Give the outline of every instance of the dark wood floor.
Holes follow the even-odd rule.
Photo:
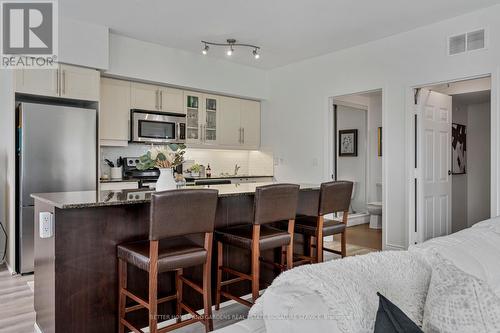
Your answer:
[[[359,225],[347,228],[347,232],[346,236],[348,244],[359,246],[377,250],[382,250],[382,230],[370,229],[368,224]],[[340,241],[340,235],[334,236],[335,241]]]

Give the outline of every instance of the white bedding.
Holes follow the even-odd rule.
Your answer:
[[[415,314],[414,310],[420,307],[425,298],[423,294],[411,295],[402,289],[417,290],[427,283],[429,266],[424,262],[418,260],[418,256],[425,258],[429,253],[436,251],[453,262],[460,269],[485,281],[495,290],[496,294],[500,296],[500,218],[495,218],[477,224],[473,227],[451,235],[434,239],[412,247],[407,251],[398,252],[400,257],[395,261],[395,252],[387,252],[343,259],[317,265],[299,267],[278,277],[251,310],[249,319],[216,332],[225,333],[257,333],[266,332],[270,333],[321,332],[364,332],[351,329],[365,325],[373,320],[377,304],[376,291],[380,291],[405,311],[415,321],[420,322],[422,317]],[[357,322],[346,325],[346,320],[317,319],[309,321],[308,314],[331,319],[332,309],[336,302],[340,309],[347,304],[352,307],[357,302],[362,312],[353,314],[350,319]],[[332,276],[339,276],[334,268],[348,272],[351,265],[359,267],[351,271],[353,284],[349,287],[350,293],[345,293],[332,286]],[[372,311],[372,315],[366,320],[360,319],[359,315],[366,311]],[[304,275],[302,281],[295,281],[300,272]],[[289,319],[298,315],[307,316],[305,318]],[[365,272],[356,270],[364,265]],[[403,258],[415,260],[413,264]],[[352,291],[352,285],[357,286],[357,290]],[[339,311],[333,311],[334,315],[339,315]],[[319,288],[323,283],[324,289]],[[414,268],[421,267],[421,271]]]

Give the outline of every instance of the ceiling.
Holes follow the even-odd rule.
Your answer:
[[[234,38],[243,43],[255,44],[262,47],[261,59],[254,60],[250,50],[237,50],[229,60],[242,64],[265,69],[273,68],[389,36],[456,16],[481,8],[500,3],[499,0],[341,0],[181,0],[64,0],[59,2],[60,15],[107,26],[115,33],[171,47],[200,53],[202,39],[211,41],[222,42],[229,38]],[[211,49],[210,57],[227,58],[223,49]]]

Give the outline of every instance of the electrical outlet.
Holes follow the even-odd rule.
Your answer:
[[[40,238],[49,238],[53,236],[53,214],[49,212],[40,212],[39,215],[39,234]]]

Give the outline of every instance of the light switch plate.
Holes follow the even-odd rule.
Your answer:
[[[39,215],[39,234],[40,238],[49,238],[53,236],[53,214],[49,212],[40,212]]]

